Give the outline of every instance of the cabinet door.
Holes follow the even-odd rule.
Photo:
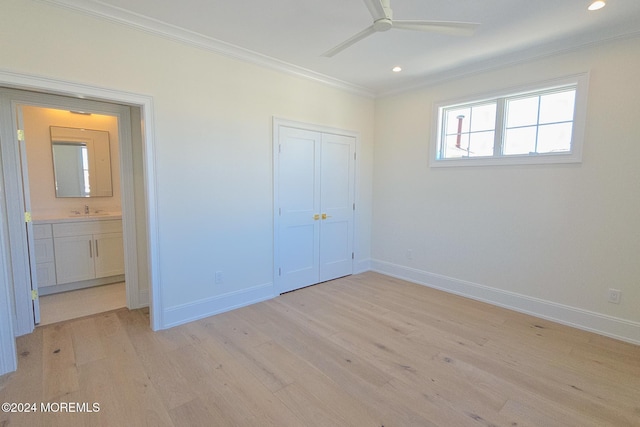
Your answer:
[[[36,264],[37,276],[37,282],[39,288],[56,285],[56,273],[55,266],[53,262],[48,262],[44,263],[40,263]]]
[[[54,243],[55,262],[56,270],[57,284],[67,283],[91,279],[95,278],[93,239],[91,235],[80,236],[56,237]]]
[[[95,277],[100,278],[124,274],[123,233],[109,233],[94,235],[95,247]]]

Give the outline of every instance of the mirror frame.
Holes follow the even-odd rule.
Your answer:
[[[54,126],[50,126],[50,134],[54,180],[54,190],[57,198],[80,198],[113,197],[113,181],[112,177],[110,136],[108,131],[100,130]],[[64,177],[61,171],[65,170],[65,166],[56,161],[55,145],[74,146],[81,146],[86,147],[86,156],[79,152],[77,154],[77,162],[73,158],[69,164],[80,165],[67,176],[73,183],[71,191],[61,191],[61,181]],[[87,179],[89,190],[88,195],[84,190],[87,186]],[[74,186],[78,190],[73,190]]]

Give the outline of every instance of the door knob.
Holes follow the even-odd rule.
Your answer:
[[[319,214],[315,214],[313,217],[314,220],[318,220],[320,219],[320,215]]]
[[[325,220],[328,218],[331,218],[331,216],[326,214],[327,213],[323,213],[322,215],[322,219]]]

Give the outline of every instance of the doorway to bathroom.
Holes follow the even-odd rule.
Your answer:
[[[149,282],[144,268],[138,268],[140,260],[146,264],[146,235],[144,215],[135,205],[134,165],[142,165],[141,148],[136,155],[132,139],[142,140],[140,109],[122,105],[12,89],[0,89],[0,99],[2,106],[2,165],[7,197],[7,228],[13,280],[15,335],[29,333],[37,323],[50,323],[125,306],[136,308],[149,304]],[[46,299],[45,310],[41,313],[40,301]],[[15,129],[12,136],[6,129]]]
[[[122,217],[119,125],[117,116],[23,104],[18,104],[16,114],[21,136],[19,141],[26,212],[31,212],[31,227],[27,226],[32,288],[37,290],[38,298],[34,300],[34,317],[37,324],[44,325],[119,308],[126,307],[126,283],[124,279],[124,251],[122,227]]]

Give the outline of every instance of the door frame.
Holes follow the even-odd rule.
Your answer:
[[[28,170],[26,150],[26,142],[24,138],[17,138],[18,151],[20,159],[20,166],[22,181],[24,212],[32,212],[30,200],[30,186],[28,174],[24,172]],[[33,221],[26,222],[26,242],[29,249],[31,284],[32,291],[38,292],[37,271],[35,260],[35,241],[33,231]],[[15,111],[15,118],[18,129],[24,129],[24,124],[23,111],[15,108],[11,102],[11,111]],[[40,315],[39,298],[32,298],[32,304],[33,316],[35,324],[40,323]]]
[[[278,204],[279,196],[279,153],[280,127],[294,128],[308,131],[352,137],[355,139],[355,149],[356,157],[354,171],[354,197],[356,209],[354,209],[353,226],[353,248],[355,253],[356,247],[358,228],[357,213],[358,199],[358,183],[357,176],[358,168],[357,155],[360,145],[360,132],[320,125],[291,120],[273,116],[272,120],[273,142],[273,226],[274,233],[273,238],[274,245],[273,248],[273,296],[280,295],[281,283],[278,267],[280,263],[279,244],[280,246],[279,235],[280,230],[279,223],[279,208]],[[353,260],[353,270],[355,270],[355,260]]]
[[[2,145],[3,161],[2,167],[5,178],[9,178],[5,184],[7,199],[13,202],[7,202],[7,220],[9,224],[8,232],[14,285],[15,313],[16,323],[14,331],[17,337],[31,332],[34,328],[34,309],[30,296],[31,289],[35,288],[32,283],[33,277],[30,273],[30,266],[35,260],[35,255],[30,247],[29,236],[25,234],[22,214],[28,194],[22,185],[11,185],[14,180],[22,184],[28,171],[20,166],[26,162],[26,153],[22,153],[17,150],[19,142],[15,134],[19,124],[14,117],[22,114],[21,108],[25,106],[83,111],[117,117],[118,132],[121,196],[124,243],[127,307],[132,308],[140,308],[137,270],[137,248],[133,186],[133,170],[130,110],[128,106],[83,99],[78,99],[49,94],[31,92],[12,89],[1,89],[0,96],[10,107],[9,113],[4,105],[2,123],[12,119],[11,126],[2,130],[3,138]]]
[[[0,86],[10,89],[23,90],[78,99],[119,104],[119,108],[139,107],[141,122],[143,126],[141,138],[142,142],[142,161],[144,180],[144,202],[146,214],[147,241],[138,243],[146,246],[148,258],[149,298],[151,329],[156,330],[163,328],[159,281],[159,270],[156,174],[156,167],[154,141],[153,97],[110,89],[0,70]],[[14,272],[10,255],[9,227],[15,219],[17,211],[22,219],[22,209],[11,209],[15,194],[2,192],[0,211],[0,298],[0,349],[0,375],[17,369],[17,362],[15,340],[16,332],[28,333],[33,330],[33,323],[30,328],[27,322],[21,321],[17,325],[13,325],[16,313],[16,298],[11,285]],[[135,224],[135,206],[133,202],[133,191],[130,191],[132,199],[128,203],[123,200],[123,224]],[[2,190],[16,187],[16,180],[21,178],[15,174],[15,169],[8,174],[2,169]],[[13,119],[3,114],[0,118],[0,124],[12,124],[0,136],[4,140],[16,139],[13,130]],[[121,155],[121,166],[123,171],[134,166],[122,162],[131,162],[131,158],[125,160]],[[130,258],[136,258],[135,246],[129,249]],[[135,244],[135,226],[133,231],[124,231],[133,236]],[[131,137],[130,122],[127,131]],[[138,301],[127,301],[133,305]],[[4,130],[8,126],[1,126]]]

